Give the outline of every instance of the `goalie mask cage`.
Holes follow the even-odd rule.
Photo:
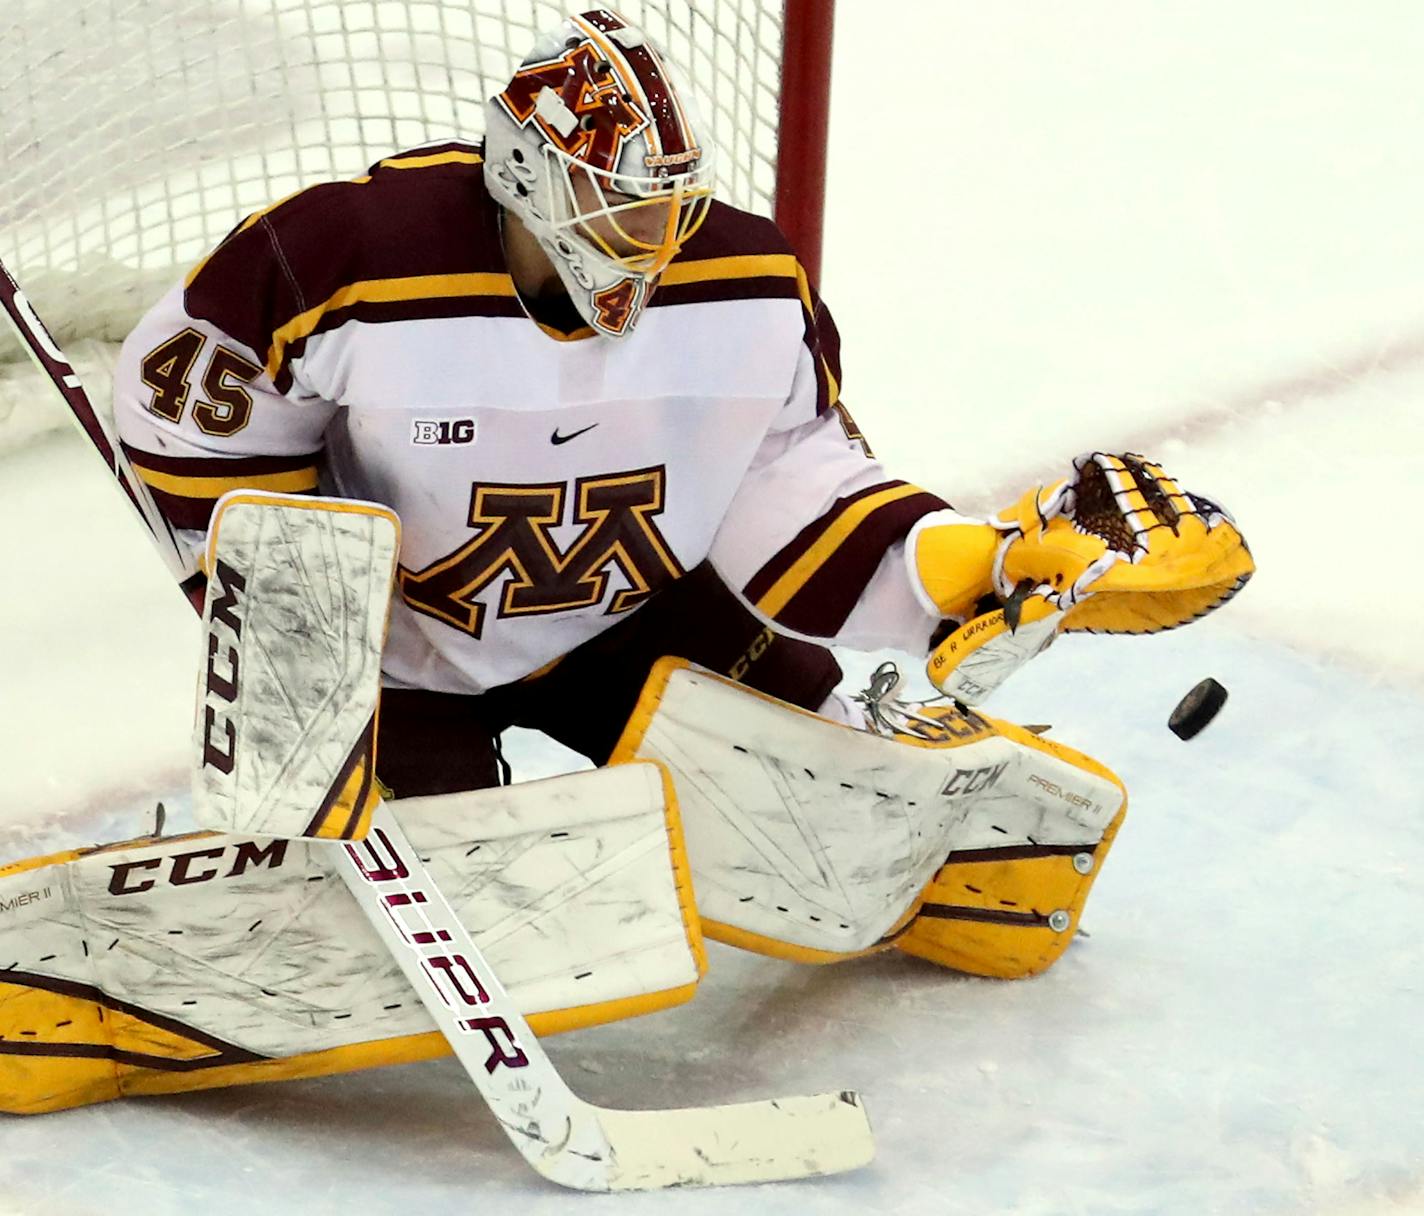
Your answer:
[[[483,132],[483,99],[503,86],[540,32],[592,4],[523,0],[73,0],[7,0],[0,9],[0,156],[7,177],[0,199],[0,256],[84,374],[97,405],[106,403],[113,347],[157,298],[244,216],[313,182],[355,176],[394,151],[448,138],[477,140]],[[655,39],[691,78],[718,145],[719,197],[776,218],[816,278],[819,261],[833,0],[624,0],[612,6]],[[21,367],[18,343],[0,338],[0,450],[61,424]]]

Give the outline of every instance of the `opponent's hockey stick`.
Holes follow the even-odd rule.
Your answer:
[[[429,876],[389,808],[379,806],[364,842],[335,845],[344,880],[509,1136],[530,1164],[546,1178],[575,1189],[602,1191],[772,1181],[840,1172],[868,1163],[874,1153],[867,1116],[854,1093],[826,1094],[714,1107],[650,1111],[610,1110],[582,1101],[562,1080],[519,1012]],[[0,300],[25,344],[140,515],[176,575],[182,580],[188,568],[147,492],[88,401],[74,371],[4,268],[0,265]]]
[[[190,600],[202,581],[193,564],[185,559],[167,523],[104,426],[87,395],[76,372],[6,268],[0,262],[0,304],[27,353],[48,380],[68,410],[69,415],[105,463],[114,480],[144,524],[166,564]]]

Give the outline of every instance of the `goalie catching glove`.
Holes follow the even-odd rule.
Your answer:
[[[1048,486],[1035,487],[984,524],[928,516],[913,539],[914,560],[926,593],[943,616],[967,620],[932,653],[928,669],[931,680],[943,691],[968,702],[981,701],[1010,674],[1062,632],[1151,633],[1183,625],[1219,607],[1240,590],[1255,569],[1250,553],[1231,516],[1214,502],[1181,489],[1158,465],[1139,456],[1090,453],[1074,459],[1072,475]],[[976,616],[974,606],[991,593],[1001,607]]]

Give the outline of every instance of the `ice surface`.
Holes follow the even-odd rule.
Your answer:
[[[986,507],[1088,446],[1139,446],[1237,512],[1262,571],[1232,608],[1190,629],[1150,640],[1068,639],[1014,679],[992,706],[1002,716],[1043,723],[1119,771],[1132,793],[1130,816],[1083,919],[1087,934],[1046,977],[1011,985],[962,978],[898,956],[817,970],[713,948],[711,973],[689,1007],[548,1042],[578,1091],[602,1104],[652,1107],[850,1086],[862,1090],[879,1137],[878,1163],[854,1177],[752,1190],[573,1199],[530,1175],[449,1061],[308,1082],[130,1102],[0,1125],[0,1213],[328,1213],[644,1211],[743,1213],[1281,1214],[1384,1216],[1424,1212],[1424,747],[1424,647],[1418,635],[1424,572],[1413,543],[1424,390],[1424,145],[1416,132],[1424,101],[1424,16],[1413,3],[997,4],[916,0],[885,8],[844,0],[839,13],[825,293],[844,334],[848,402],[890,466],[971,508]],[[197,638],[193,620],[77,443],[54,439],[0,465],[0,724],[0,860],[148,828],[155,794],[181,785]],[[1200,738],[1181,744],[1164,726],[1176,699],[1205,674],[1222,680],[1232,699]],[[523,776],[556,770],[569,757],[527,735],[510,747]],[[875,659],[847,656],[854,681]]]

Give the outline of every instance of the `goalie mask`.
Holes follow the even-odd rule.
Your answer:
[[[542,37],[505,90],[488,102],[484,176],[493,199],[516,215],[542,245],[581,316],[598,332],[614,338],[631,333],[658,277],[705,216],[712,190],[711,147],[703,141],[701,126],[665,60],[642,34],[606,8],[568,18],[557,30]]]

